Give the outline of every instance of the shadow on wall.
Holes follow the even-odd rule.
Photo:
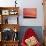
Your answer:
[[[40,42],[43,43],[43,31],[41,26],[21,26],[20,28],[19,35],[20,43],[23,37],[25,32],[28,28],[32,28],[36,33]]]

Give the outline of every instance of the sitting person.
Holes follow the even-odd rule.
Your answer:
[[[26,29],[28,30],[26,31],[21,43],[21,46],[41,46],[41,45],[38,39],[37,40],[37,35],[36,34],[32,28],[28,28],[30,29]]]

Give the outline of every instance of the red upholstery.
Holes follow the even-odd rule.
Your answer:
[[[28,38],[33,36],[36,37],[37,37],[37,36],[33,29],[31,28],[27,29],[27,31],[25,33],[24,37],[22,39],[21,45],[24,46],[26,46],[25,39],[29,39]],[[41,46],[39,42],[34,46]]]

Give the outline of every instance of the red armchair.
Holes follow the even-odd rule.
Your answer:
[[[37,35],[36,34],[32,28],[31,28],[27,29],[27,31],[25,33],[24,37],[22,39],[21,46],[33,46],[41,46],[41,45],[38,39],[37,40]],[[31,42],[28,41],[31,41],[32,41],[32,45],[31,44]],[[33,44],[35,41],[35,44],[33,45]],[[28,43],[31,45],[27,45]],[[34,39],[34,40],[33,42],[32,40]],[[29,39],[30,39],[31,40],[29,40]]]

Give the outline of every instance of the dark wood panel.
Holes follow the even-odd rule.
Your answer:
[[[19,41],[7,41],[3,42],[5,41],[2,42],[1,40],[0,45],[1,46],[18,46]]]
[[[18,24],[17,25],[13,24],[2,24],[1,26],[0,24],[0,29],[1,31],[6,28],[9,28],[13,30],[13,32],[16,28],[17,30],[18,31],[19,31],[19,27],[20,28]]]
[[[8,10],[6,9],[11,10],[9,9],[14,9],[18,10],[19,7],[0,7],[0,10]]]
[[[0,46],[2,46],[2,42],[0,40]]]
[[[18,32],[20,27],[19,28],[19,22],[17,20],[18,23],[16,24],[7,24],[9,23],[3,24],[3,17],[4,19],[6,15],[6,17],[9,16],[15,16],[13,15],[18,16],[19,14],[18,15],[19,7],[0,7],[0,12],[1,18],[0,31],[1,32],[5,29],[7,28],[13,30],[11,31],[15,31],[16,28],[17,31],[15,32]],[[0,46],[18,46],[18,41],[16,41],[10,40],[12,41],[8,40],[10,41],[5,41],[1,39],[0,44]],[[2,10],[8,10],[9,14],[8,15],[2,14]],[[10,12],[17,12],[16,14],[14,13],[15,14],[10,14]],[[12,11],[12,10],[13,10],[14,11]],[[2,38],[2,37],[1,36],[1,38]]]

